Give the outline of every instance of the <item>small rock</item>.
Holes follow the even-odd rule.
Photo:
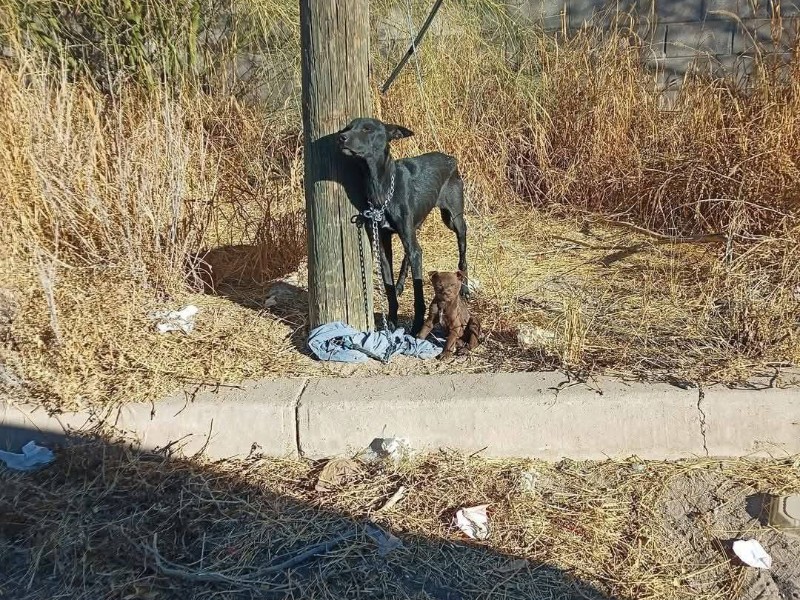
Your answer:
[[[326,492],[331,491],[359,473],[360,468],[357,462],[351,459],[345,458],[335,458],[328,461],[320,473],[314,489],[318,492]]]
[[[800,494],[774,497],[770,499],[768,520],[770,526],[783,531],[800,535]]]

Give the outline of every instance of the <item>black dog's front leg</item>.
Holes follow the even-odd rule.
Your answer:
[[[426,307],[424,298],[422,260],[422,251],[417,239],[415,230],[408,232],[404,232],[401,236],[406,254],[410,263],[413,278],[414,298],[414,319],[411,331],[411,335],[416,335],[421,329],[424,322]]]
[[[398,319],[398,303],[397,292],[393,278],[392,247],[391,232],[382,229],[379,234],[380,240],[380,254],[382,277],[383,282],[388,304],[388,320],[392,328],[396,328]]]

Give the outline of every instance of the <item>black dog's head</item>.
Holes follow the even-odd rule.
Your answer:
[[[388,152],[388,145],[391,140],[412,136],[413,132],[406,128],[398,125],[386,124],[377,119],[365,118],[354,119],[344,130],[339,133],[337,140],[340,150],[346,155],[365,159],[374,158],[379,159]]]

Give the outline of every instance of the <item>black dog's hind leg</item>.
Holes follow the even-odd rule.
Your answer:
[[[379,234],[381,245],[381,250],[380,254],[382,277],[383,282],[388,304],[388,320],[392,328],[396,328],[398,319],[398,305],[397,292],[393,278],[392,249],[392,245],[391,232],[382,229]]]
[[[442,208],[441,211],[442,219],[445,224],[451,231],[455,232],[457,239],[459,255],[458,269],[462,272],[464,279],[461,288],[461,294],[463,298],[469,296],[468,281],[468,266],[466,256],[466,243],[467,225],[462,213],[454,216],[448,209]]]
[[[461,295],[466,298],[469,294],[468,281],[468,268],[466,254],[466,242],[467,226],[464,217],[464,183],[456,169],[442,188],[437,203],[441,210],[442,220],[449,229],[456,233],[459,253],[459,260],[458,267],[464,276],[461,288]]]
[[[469,296],[468,277],[468,267],[466,255],[466,242],[467,226],[463,214],[451,218],[455,233],[456,233],[459,252],[459,262],[458,266],[463,275],[463,282],[461,288],[461,294],[463,298]]]
[[[402,260],[396,285],[397,295],[401,296],[404,290],[405,284],[407,277],[409,266],[409,262],[408,255],[404,254],[403,260]]]

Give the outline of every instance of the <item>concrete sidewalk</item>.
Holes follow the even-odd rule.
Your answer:
[[[35,407],[4,404],[0,410],[0,447],[11,447],[29,439],[48,440],[82,432],[100,424],[111,425],[149,450],[170,447],[189,455],[202,451],[213,460],[257,452],[275,456],[322,457],[349,453],[365,448],[376,437],[407,437],[415,450],[446,448],[496,457],[527,457],[555,460],[565,457],[580,459],[624,458],[634,455],[644,459],[677,459],[704,456],[784,456],[800,454],[800,388],[749,390],[732,390],[721,387],[688,390],[663,384],[628,384],[602,377],[588,384],[570,382],[563,373],[551,372],[331,379],[292,379],[253,381],[190,395],[182,394],[154,404],[130,404],[104,412],[72,413],[51,417]]]

